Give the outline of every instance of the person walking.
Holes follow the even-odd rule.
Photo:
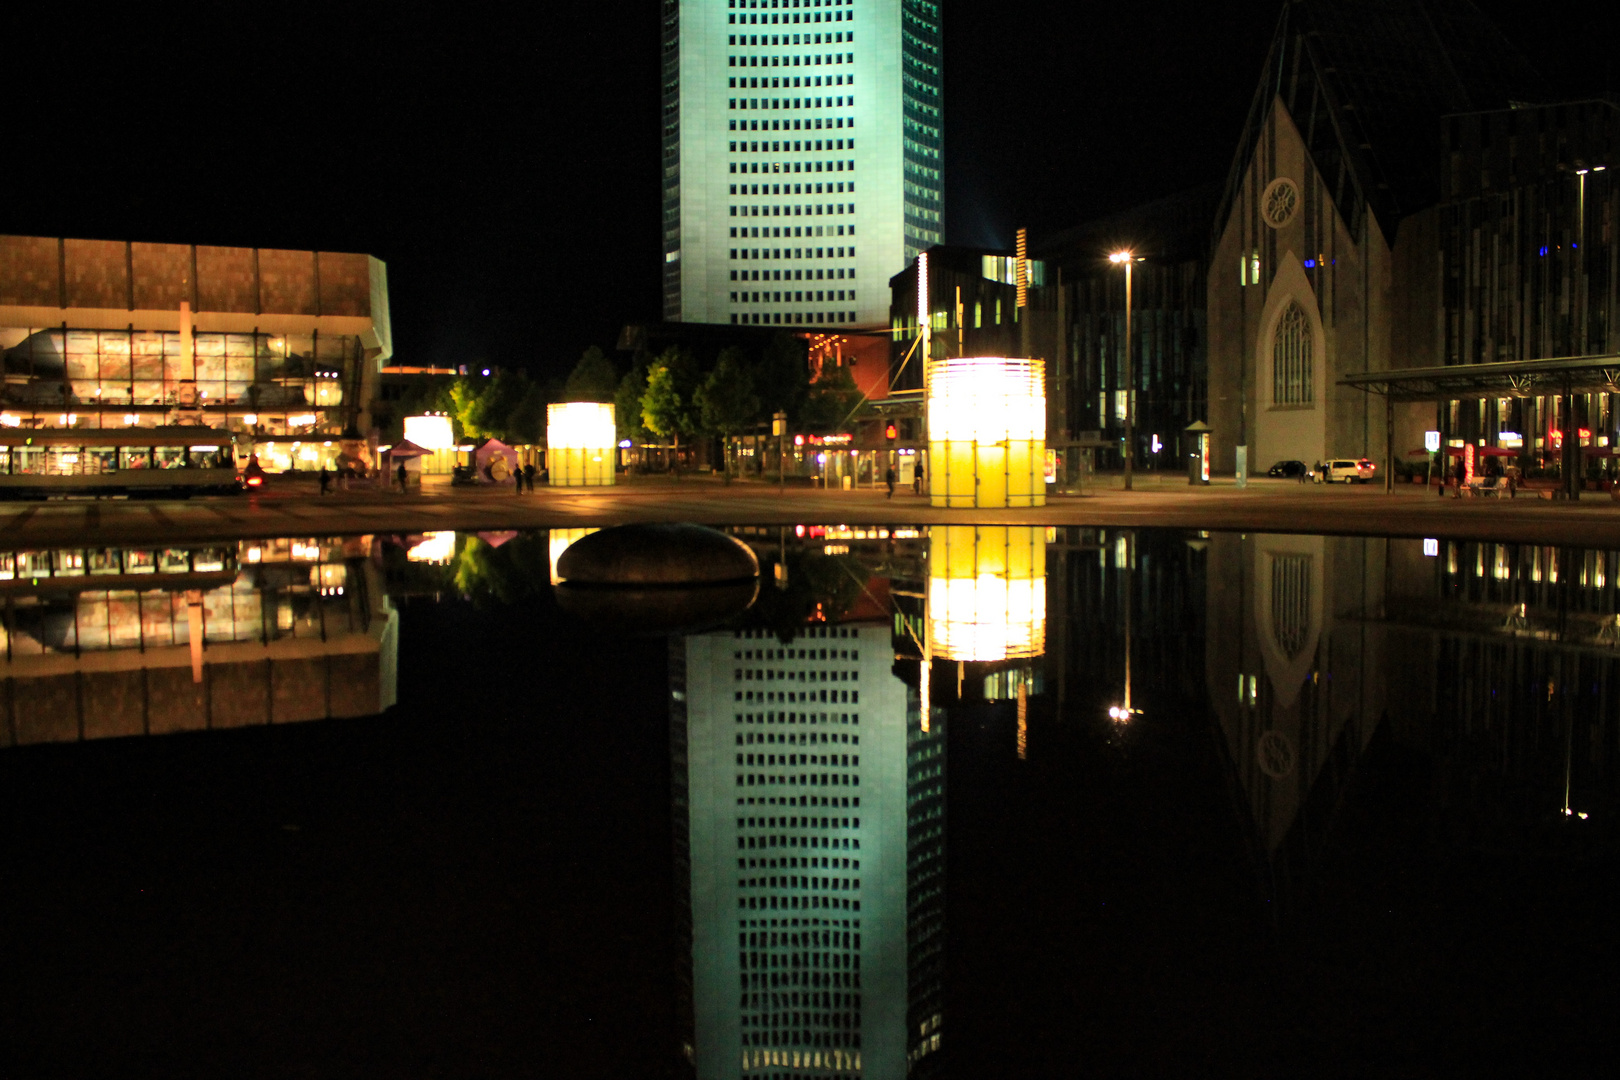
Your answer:
[[[885,478],[887,493],[886,497],[892,499],[895,490],[896,482],[896,472],[892,465],[886,469]]]
[[[403,460],[397,465],[396,478],[402,494],[407,494],[407,469]]]
[[[513,468],[513,478],[515,482],[515,493],[520,496],[524,493],[524,474],[522,468]]]
[[[330,490],[332,477],[329,468],[323,463],[319,475],[319,494],[322,496],[329,494]]]
[[[523,466],[522,473],[529,492],[533,494],[536,471],[535,465],[531,462]]]
[[[920,456],[915,464],[913,484],[914,494],[923,494],[924,470]]]

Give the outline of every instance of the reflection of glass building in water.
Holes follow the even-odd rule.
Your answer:
[[[716,632],[677,639],[671,657],[673,768],[678,873],[684,874],[692,940],[682,959],[689,976],[687,1052],[698,1077],[775,1077],[902,1076],[940,1044],[943,952],[943,725],[922,731],[916,690],[896,676],[889,629],[880,625],[814,625],[785,642],[760,630]]]
[[[339,539],[282,539],[207,546],[140,546],[0,552],[0,645],[0,746],[221,728],[376,714],[394,704],[398,625],[370,555],[371,537]]]

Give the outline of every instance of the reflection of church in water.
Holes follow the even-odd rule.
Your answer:
[[[207,545],[137,545],[0,552],[0,640],[0,746],[225,728],[377,714],[395,703],[398,620],[384,592],[368,537],[257,540]]]
[[[942,723],[922,721],[917,688],[898,678],[889,627],[876,621],[806,626],[785,643],[765,630],[719,631],[674,640],[671,661],[672,731],[677,868],[690,938],[682,947],[686,1053],[698,1077],[901,1077],[941,1042],[944,788]]]

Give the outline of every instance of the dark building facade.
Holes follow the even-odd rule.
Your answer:
[[[1205,240],[1217,193],[1212,186],[1173,196],[1036,241],[1034,249],[1047,267],[1045,286],[1031,290],[1030,353],[1048,358],[1048,444],[1104,442],[1098,461],[1104,468],[1122,465],[1127,392],[1135,395],[1135,449],[1137,466],[1181,468],[1183,429],[1206,413]],[[1109,261],[1110,253],[1129,251],[1139,260],[1132,265],[1130,386],[1126,379],[1126,298],[1123,266]]]
[[[1443,124],[1444,155],[1441,176],[1446,195],[1439,208],[1440,318],[1435,329],[1438,361],[1447,365],[1611,355],[1620,352],[1620,333],[1615,320],[1620,291],[1614,228],[1620,203],[1614,178],[1620,161],[1620,109],[1613,101],[1582,101],[1450,116]],[[1521,465],[1529,471],[1550,465],[1566,433],[1573,432],[1589,452],[1612,449],[1618,438],[1612,393],[1580,392],[1569,395],[1520,395],[1447,402],[1436,421],[1450,436],[1494,447],[1519,443]]]

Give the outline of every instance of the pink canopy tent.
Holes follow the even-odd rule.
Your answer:
[[[480,445],[474,453],[476,474],[480,478],[490,482],[503,481],[510,477],[511,473],[520,467],[518,454],[516,450],[497,439],[491,438]],[[494,468],[499,460],[505,465],[502,471]],[[499,477],[493,475],[497,470],[505,473]]]

